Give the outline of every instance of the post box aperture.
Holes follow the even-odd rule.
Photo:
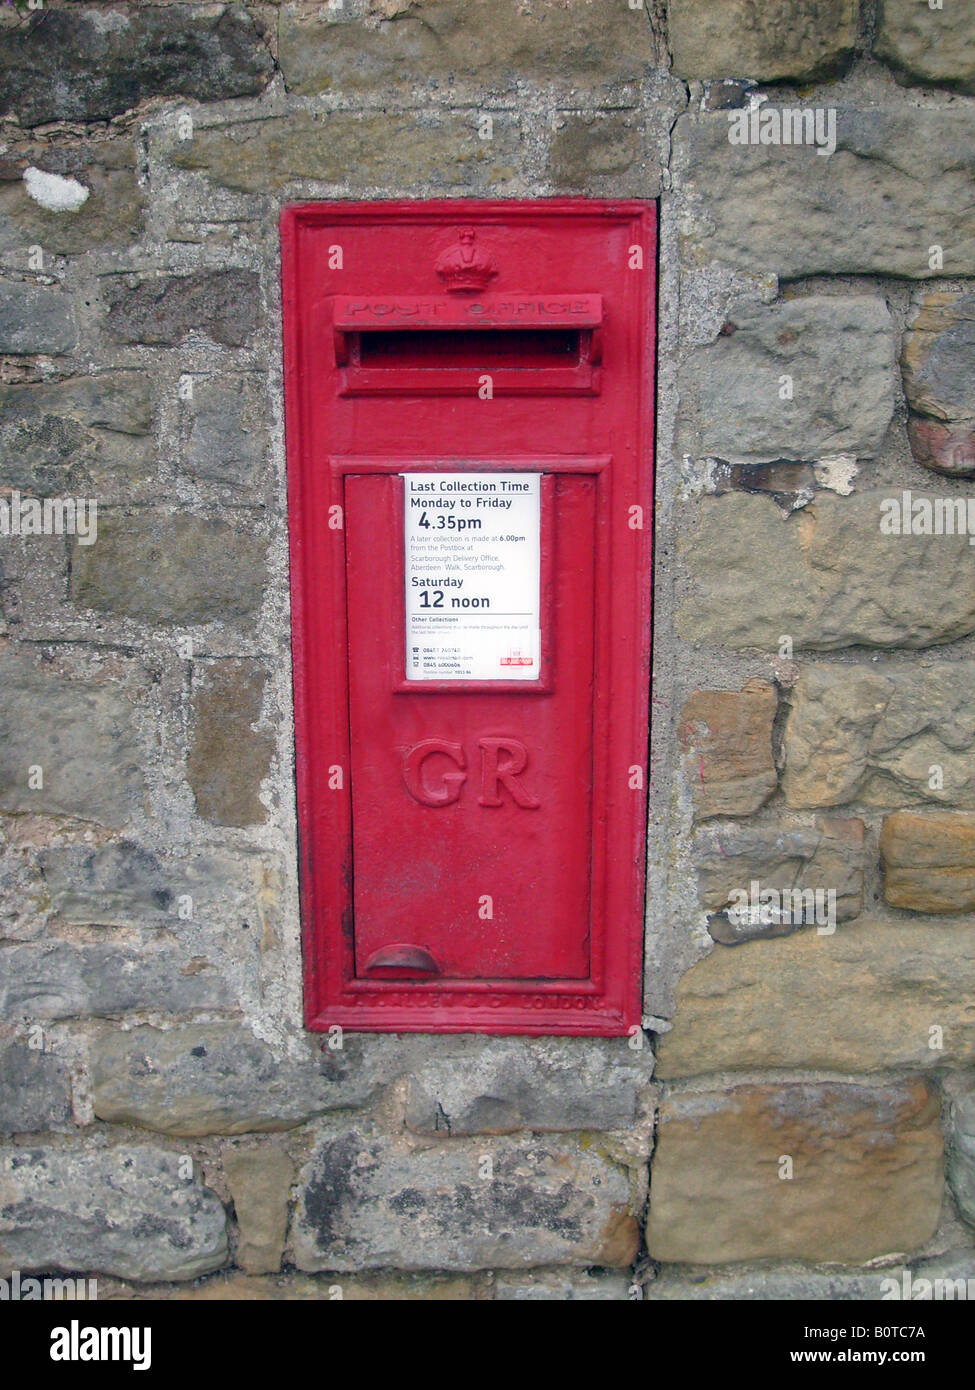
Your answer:
[[[288,208],[282,222],[298,802],[307,1024],[310,1028],[616,1034],[640,1021],[649,687],[653,322],[655,210],[648,204],[554,200],[537,203],[317,204]]]

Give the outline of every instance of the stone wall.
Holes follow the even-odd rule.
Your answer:
[[[214,5],[64,3],[0,11],[0,422],[3,495],[97,498],[98,536],[0,535],[0,1269],[98,1274],[103,1297],[504,1299],[879,1298],[881,1278],[975,1276],[975,500],[975,39],[963,0],[767,0],[346,0]],[[660,199],[661,243],[652,776],[644,1034],[607,1040],[305,1034],[301,1025],[277,217],[297,199],[563,194]],[[781,144],[782,112],[811,112],[810,143]],[[762,910],[740,910],[754,882]]]

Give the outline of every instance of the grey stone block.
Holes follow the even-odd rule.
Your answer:
[[[137,1281],[192,1279],[220,1268],[228,1259],[225,1211],[216,1195],[202,1184],[194,1163],[189,1176],[183,1175],[179,1154],[143,1145],[121,1145],[80,1152],[73,1149],[0,1148],[0,1263],[6,1276],[15,1268],[25,1272],[52,1270],[103,1273]]]

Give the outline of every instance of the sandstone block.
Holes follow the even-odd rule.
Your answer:
[[[177,345],[194,331],[206,334],[215,342],[230,347],[243,347],[256,328],[261,313],[259,279],[257,272],[239,269],[198,271],[184,276],[160,276],[142,280],[134,286],[115,286],[111,288],[106,328],[110,336],[119,342],[166,346]]]
[[[676,72],[687,79],[743,76],[766,82],[787,79],[806,81],[842,69],[852,56],[857,36],[857,0],[827,0],[826,5],[812,0],[768,0],[759,7],[746,0],[670,0],[668,7],[669,36]]]
[[[785,763],[782,785],[787,802],[794,807],[836,806],[856,800],[880,807],[935,802],[975,808],[975,768],[970,750],[975,743],[975,713],[966,694],[975,669],[970,662],[932,664],[924,667],[812,666],[803,669],[791,695],[791,707],[784,735]]]
[[[657,1076],[665,1079],[728,1070],[795,1068],[844,1073],[869,1073],[891,1069],[971,1066],[975,1056],[975,1023],[969,1003],[975,984],[975,927],[964,921],[936,918],[914,923],[881,921],[864,916],[828,937],[805,931],[788,938],[751,942],[735,950],[715,950],[685,973],[678,987],[674,1027],[657,1041]]]
[[[949,812],[921,813],[902,811],[885,817],[880,840],[880,850],[885,872],[884,897],[893,906],[924,912],[959,912],[975,910],[975,815]]]
[[[797,650],[833,650],[848,646],[920,648],[954,640],[975,631],[975,567],[970,539],[952,514],[950,534],[935,534],[935,493],[912,492],[911,507],[925,499],[932,511],[931,534],[893,534],[888,524],[889,501],[896,501],[903,531],[903,497],[897,489],[869,489],[844,498],[819,491],[811,503],[786,516],[772,498],[736,493],[701,498],[689,506],[689,520],[680,545],[694,588],[676,616],[679,633],[688,639],[775,652],[785,634]]]
[[[674,1095],[661,1103],[647,1234],[648,1253],[656,1260],[709,1264],[768,1257],[855,1264],[890,1252],[915,1250],[933,1234],[940,1218],[943,1182],[939,1099],[923,1082],[914,1081],[883,1088],[829,1083],[739,1087],[719,1093]],[[791,1177],[783,1178],[784,1160],[791,1160]]]
[[[943,86],[975,95],[975,39],[970,16],[962,5],[944,3],[938,9],[908,0],[881,0],[874,49],[875,55],[892,68],[898,80],[906,84],[922,83]]]
[[[687,778],[692,786],[696,813],[700,819],[716,815],[745,816],[761,806],[776,787],[777,777],[772,754],[771,734],[777,706],[776,689],[765,681],[749,680],[741,691],[695,691],[682,709],[679,734]]]
[[[823,158],[811,146],[729,144],[729,111],[681,115],[674,130],[673,177],[696,201],[683,226],[683,253],[689,265],[717,262],[739,271],[793,278],[822,274],[890,274],[921,280],[934,274],[975,275],[975,228],[967,210],[975,168],[975,114],[965,109],[920,108],[908,100],[887,105],[837,109],[835,153]],[[931,270],[928,257],[933,244],[945,248],[944,271]]]

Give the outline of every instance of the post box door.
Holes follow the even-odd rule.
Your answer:
[[[546,678],[540,682],[434,681],[403,680],[403,477],[348,475],[345,480],[347,552],[355,957],[357,977],[471,980],[588,980],[590,973],[595,476],[549,474],[541,478],[539,611]],[[469,518],[468,523],[504,530],[502,518]],[[434,592],[448,604],[472,601],[448,589]]]

